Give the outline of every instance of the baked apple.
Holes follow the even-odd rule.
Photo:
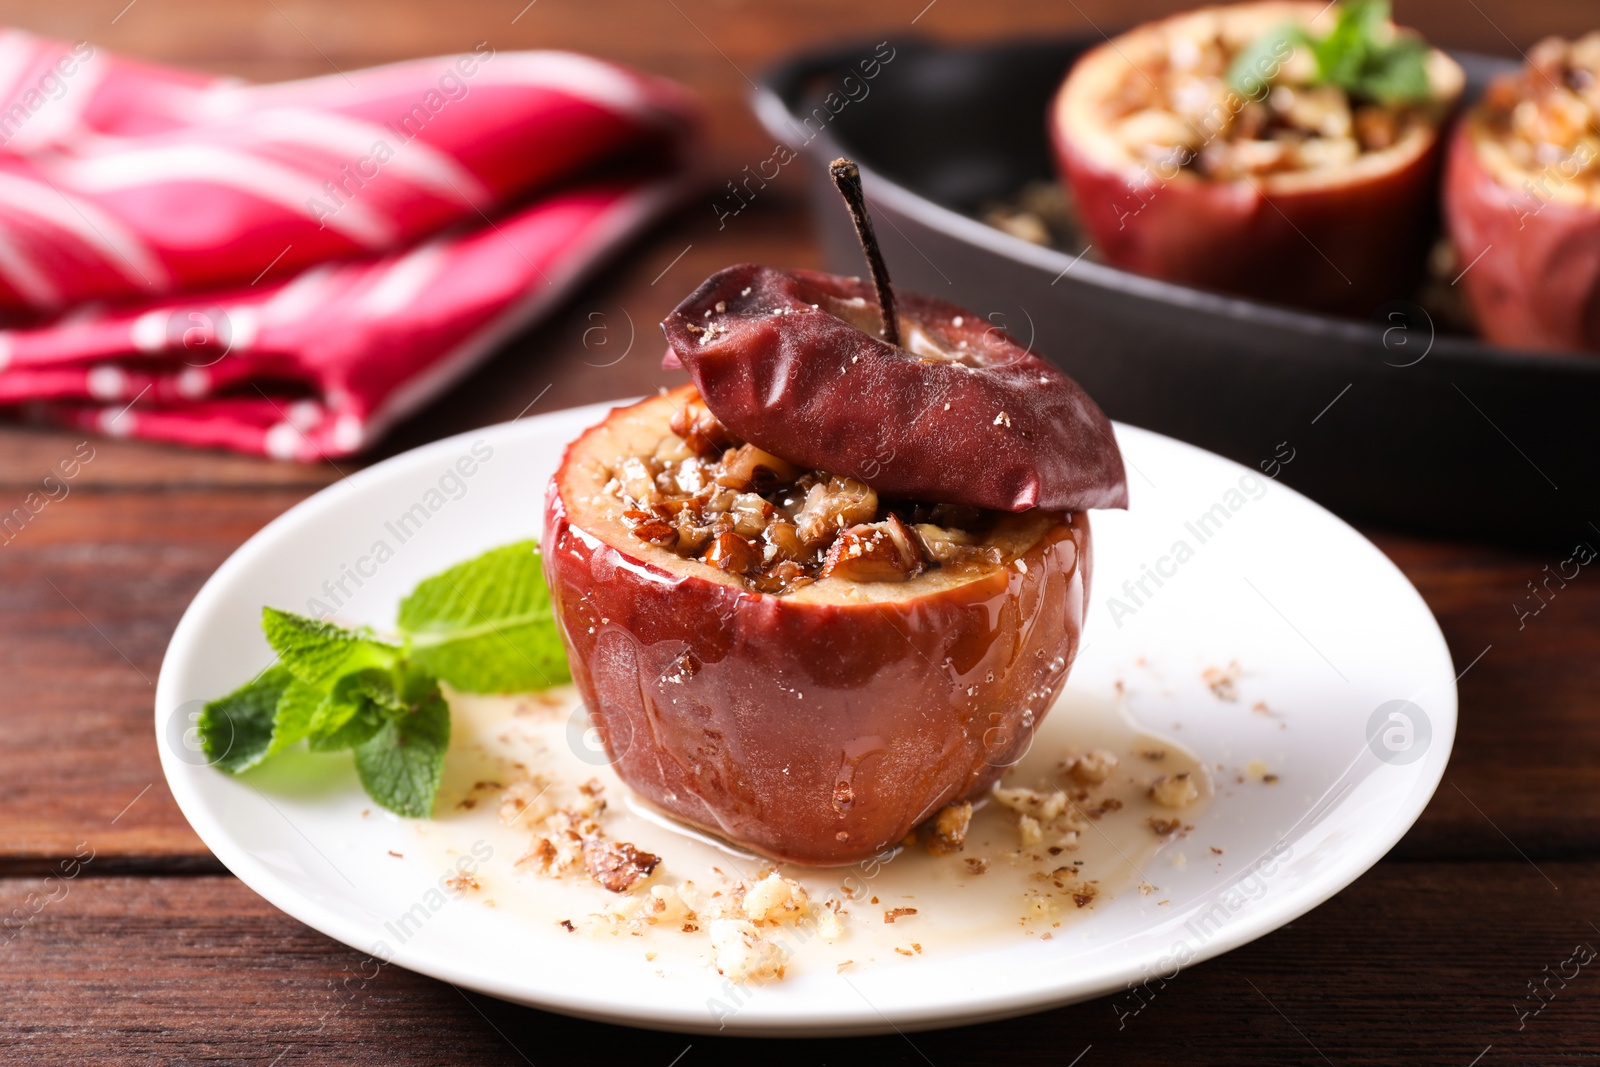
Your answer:
[[[1421,275],[1434,227],[1442,129],[1464,88],[1464,73],[1452,59],[1391,23],[1384,0],[1346,0],[1339,4],[1265,0],[1190,12],[1145,25],[1089,51],[1075,64],[1054,101],[1049,127],[1060,171],[1075,200],[1089,241],[1107,262],[1140,274],[1285,304],[1365,315],[1377,304],[1411,293]]]
[[[996,330],[987,339],[961,325],[974,314],[889,288],[856,188],[852,206],[874,262],[875,295],[854,279],[740,266],[716,275],[668,316],[669,361],[700,381],[614,412],[571,444],[546,496],[545,570],[576,682],[619,774],[638,794],[675,817],[778,860],[813,865],[849,864],[885,851],[945,806],[980,795],[1021,755],[1062,686],[1078,648],[1093,563],[1086,507],[1126,504],[1125,474],[1108,422],[1076,385]],[[909,417],[898,433],[875,434],[877,422]],[[925,400],[939,412],[928,420],[914,406]]]
[[[1550,38],[1534,46],[1520,72],[1494,80],[1452,136],[1444,187],[1444,208],[1448,230],[1465,273],[1460,279],[1482,334],[1491,341],[1512,346],[1568,350],[1600,350],[1600,32],[1573,42]]]

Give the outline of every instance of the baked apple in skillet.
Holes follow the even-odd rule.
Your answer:
[[[623,779],[644,798],[679,819],[778,860],[811,865],[846,865],[889,849],[946,805],[982,794],[1022,752],[1061,688],[1078,647],[1093,560],[1086,508],[1127,506],[1124,468],[1108,420],[1071,380],[969,311],[889,288],[851,163],[833,165],[862,233],[874,281],[739,265],[715,274],[667,317],[668,365],[686,369],[693,383],[615,411],[572,443],[548,490],[544,563],[578,687]]]
[[[1142,26],[1086,53],[1070,71],[1051,109],[1050,129],[1059,166],[1097,253],[1115,266],[1158,278],[1293,305],[1366,314],[1382,302],[1410,294],[1421,274],[1436,219],[1441,132],[1464,86],[1464,73],[1452,59],[1390,22],[1386,0],[1263,1],[1197,10]]]

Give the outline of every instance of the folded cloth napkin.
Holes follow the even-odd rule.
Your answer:
[[[258,85],[151,66],[13,31],[0,34],[0,315],[0,403],[105,432],[308,460],[356,453],[565,295],[609,251],[678,201],[693,186],[687,163],[701,122],[697,102],[673,83],[571,53],[476,51],[288,83]]]

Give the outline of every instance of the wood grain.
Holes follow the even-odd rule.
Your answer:
[[[642,1031],[579,1021],[494,1001],[373,961],[302,926],[227,877],[98,878],[95,858],[81,875],[0,948],[7,990],[0,1058],[28,1065],[190,1063],[363,1065],[572,1063],[690,1065],[760,1062],[776,1067],[838,1063],[984,1065],[1000,1062],[1067,1065],[1090,1047],[1081,1064],[1184,1065],[1468,1064],[1492,1044],[1486,1064],[1584,1062],[1598,1052],[1594,1020],[1600,1013],[1600,976],[1592,964],[1565,983],[1551,981],[1544,1008],[1534,1016],[1527,986],[1561,970],[1577,943],[1600,944],[1589,917],[1600,914],[1600,864],[1555,862],[1536,870],[1526,863],[1387,863],[1301,920],[1231,954],[1119,995],[1015,1020],[948,1031],[861,1039],[765,1042]],[[43,880],[0,879],[0,906],[26,909],[28,893],[46,893]]]

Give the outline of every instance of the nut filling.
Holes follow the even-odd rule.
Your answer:
[[[1493,80],[1483,96],[1483,105],[1490,127],[1519,167],[1530,172],[1552,167],[1552,177],[1600,184],[1600,31],[1570,43],[1558,38],[1545,39],[1529,51],[1526,64],[1516,73]]]
[[[1414,106],[1357,100],[1337,85],[1315,84],[1316,64],[1306,49],[1298,46],[1268,68],[1269,83],[1257,99],[1242,97],[1227,84],[1230,65],[1254,41],[1239,36],[1227,20],[1195,16],[1168,27],[1162,44],[1130,57],[1134,67],[1109,105],[1111,123],[1124,147],[1142,162],[1166,172],[1181,170],[1212,180],[1227,180],[1282,172],[1349,167],[1363,155],[1393,147],[1413,125],[1435,123],[1432,105]]]
[[[999,547],[982,543],[998,514],[962,506],[881,500],[874,490],[856,478],[802,469],[753,445],[736,440],[696,396],[673,416],[671,430],[652,455],[624,457],[613,469],[605,489],[624,504],[622,520],[636,538],[738,576],[759,593],[786,594],[825,578],[838,577],[858,582],[902,582],[937,567],[995,567],[1007,562]]]

